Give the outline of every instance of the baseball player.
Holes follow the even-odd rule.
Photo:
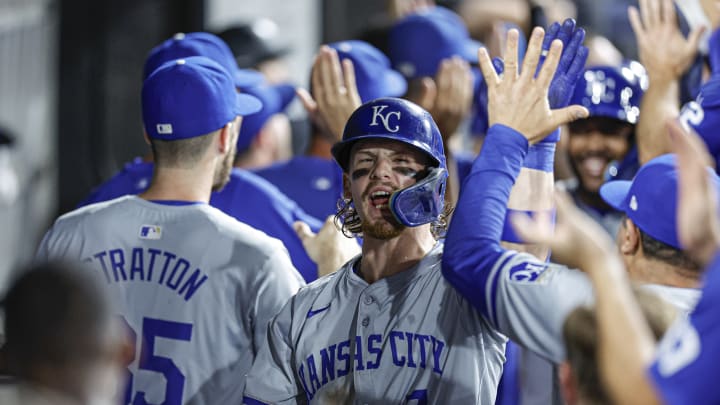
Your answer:
[[[344,219],[344,231],[363,234],[362,254],[344,265],[335,273],[300,291],[280,312],[269,327],[268,337],[248,377],[245,398],[246,404],[343,401],[351,398],[360,403],[400,403],[473,402],[492,403],[502,366],[505,338],[488,326],[481,316],[442,279],[439,266],[443,248],[433,235],[433,228],[441,230],[444,217],[444,186],[447,175],[441,136],[429,113],[409,101],[393,98],[381,98],[362,105],[349,118],[342,141],[333,147],[333,155],[344,172],[345,206],[337,215]]]
[[[502,366],[505,338],[443,279],[440,270],[443,247],[434,237],[443,233],[447,211],[444,202],[446,167],[441,136],[429,113],[408,101],[391,98],[382,98],[364,104],[352,114],[346,126],[342,141],[333,147],[333,155],[344,172],[344,205],[338,214],[346,232],[363,234],[362,254],[345,264],[339,271],[308,286],[289,301],[269,326],[268,341],[256,360],[248,377],[245,398],[246,404],[340,401],[351,399],[360,403],[493,403]],[[539,76],[547,80],[530,83],[532,91],[547,97],[547,89],[560,55],[560,47],[554,44]],[[527,60],[538,63],[543,35],[539,29],[530,44]],[[559,110],[567,120],[585,110]],[[508,89],[507,96],[519,97],[514,89]],[[523,71],[535,72],[534,66]]]
[[[549,242],[554,252],[568,262],[583,268],[593,282],[597,299],[598,357],[603,380],[607,385],[611,398],[618,403],[647,404],[673,404],[718,403],[720,399],[715,380],[718,368],[716,360],[720,354],[717,323],[720,292],[720,263],[718,253],[720,242],[720,222],[717,215],[717,189],[713,185],[715,177],[708,168],[711,159],[701,140],[693,134],[685,133],[678,123],[667,120],[677,155],[679,178],[677,201],[678,235],[684,246],[707,270],[701,300],[689,317],[679,317],[670,328],[655,350],[655,344],[647,324],[641,319],[641,312],[634,301],[621,259],[614,254],[615,248],[613,242],[595,228],[593,222],[561,199],[557,208],[566,220],[559,223],[554,238],[547,223],[524,223],[519,229],[527,240],[538,243]]]
[[[446,253],[443,257],[443,271],[449,282],[481,312],[491,324],[515,341],[557,363],[564,358],[559,329],[568,312],[591,297],[589,281],[580,273],[527,255],[502,248],[499,243],[512,183],[530,185],[529,194],[551,199],[552,193],[543,193],[542,184],[537,180],[552,171],[552,166],[535,168],[531,174],[535,180],[523,179],[521,168],[527,161],[528,149],[536,146],[549,129],[543,121],[549,115],[542,110],[544,102],[526,110],[522,105],[533,101],[509,98],[499,93],[508,78],[498,79],[485,57],[481,65],[489,87],[489,109],[491,121],[503,125],[492,125],[480,156],[474,165],[459,201],[446,239]],[[639,171],[634,181],[618,181],[607,184],[603,196],[608,203],[627,214],[618,236],[618,246],[631,277],[642,284],[655,284],[651,288],[687,314],[697,300],[700,275],[698,266],[680,247],[675,230],[676,220],[672,204],[657,204],[664,199],[673,200],[676,179],[671,156],[662,156],[650,162]],[[517,109],[523,112],[524,118],[517,118]],[[522,74],[518,86],[523,87]]]
[[[230,174],[230,180],[223,189],[212,193],[210,204],[238,220],[281,240],[288,250],[293,264],[308,282],[317,278],[317,266],[306,253],[301,241],[297,236],[293,228],[293,222],[300,221],[307,223],[313,231],[317,232],[322,226],[322,222],[308,214],[270,183],[248,171],[234,168]],[[144,69],[147,76],[162,63],[179,58],[191,56],[205,56],[219,63],[229,72],[235,76],[235,85],[239,88],[257,86],[262,78],[257,72],[239,69],[231,52],[226,44],[216,36],[205,32],[196,32],[176,35],[157,46],[149,53]],[[95,188],[89,196],[79,206],[106,201],[122,196],[143,193],[149,185],[154,165],[151,161],[136,158],[131,162],[127,163],[121,171],[104,183]]]
[[[125,403],[206,404],[232,403],[240,400],[246,374],[258,349],[263,343],[267,322],[303,283],[280,242],[240,222],[209,205],[211,188],[219,188],[228,182],[241,115],[257,111],[260,106],[256,98],[236,92],[232,76],[218,64],[206,57],[188,57],[167,62],[154,71],[144,82],[142,92],[143,123],[154,154],[153,179],[148,189],[139,196],[127,196],[82,208],[60,217],[44,237],[38,252],[38,258],[69,258],[84,260],[107,285],[118,312],[137,341],[138,351],[129,368]]]
[[[640,103],[648,81],[643,67],[636,62],[631,62],[621,66],[595,66],[585,69],[578,81],[571,99],[572,104],[584,105],[590,112],[589,118],[575,121],[569,124],[566,146],[567,156],[575,178],[560,183],[570,194],[577,205],[602,225],[611,236],[616,234],[622,218],[622,213],[613,209],[600,197],[599,188],[609,180],[632,179],[639,167],[635,131],[640,114]]]

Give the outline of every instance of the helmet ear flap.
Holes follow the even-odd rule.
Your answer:
[[[414,227],[435,221],[443,212],[444,204],[444,196],[448,172],[443,168],[431,168],[426,176],[415,184],[392,194],[389,203],[390,209],[396,219],[405,226]]]

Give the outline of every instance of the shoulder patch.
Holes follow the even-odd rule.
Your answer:
[[[520,283],[533,283],[542,281],[541,277],[548,268],[549,264],[541,264],[529,262],[522,262],[510,268],[508,275],[510,281]]]

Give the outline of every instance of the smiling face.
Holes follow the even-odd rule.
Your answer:
[[[345,192],[354,202],[355,207],[362,222],[362,231],[364,236],[379,239],[391,239],[401,234],[405,227],[396,220],[389,208],[389,201],[392,193],[415,184],[428,165],[429,159],[423,152],[405,143],[389,140],[374,139],[359,141],[351,148],[349,170],[345,177]]]
[[[633,131],[633,125],[615,119],[603,117],[591,117],[591,118],[575,121],[569,125],[568,153],[573,167],[578,178],[581,188],[591,193],[598,193],[599,188],[605,181],[605,172],[609,163],[616,160],[621,160],[627,153],[630,147],[630,137]]]

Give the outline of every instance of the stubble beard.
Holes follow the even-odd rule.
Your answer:
[[[369,221],[363,221],[362,226],[362,230],[363,236],[381,240],[389,240],[398,237],[405,229],[407,227],[401,224],[394,218],[387,218],[371,222]]]
[[[235,156],[235,153],[228,153],[222,163],[220,167],[215,172],[213,182],[212,191],[215,192],[219,191],[229,182],[230,176],[232,169]]]

